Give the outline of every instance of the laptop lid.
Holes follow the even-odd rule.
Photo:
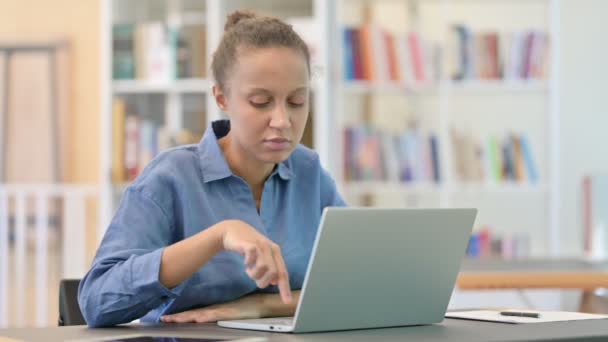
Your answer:
[[[475,220],[477,209],[389,209],[367,208],[326,208],[323,213],[295,317],[294,332],[304,332],[342,330],[437,323],[443,320]]]

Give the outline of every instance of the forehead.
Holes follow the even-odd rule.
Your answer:
[[[261,87],[270,89],[307,86],[309,81],[309,75],[308,66],[305,58],[302,54],[293,48],[279,47],[271,47],[267,48],[240,48],[237,55],[237,62],[230,76],[233,82],[233,86],[240,87]]]

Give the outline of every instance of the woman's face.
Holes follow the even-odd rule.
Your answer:
[[[237,63],[229,72],[226,82],[227,89],[222,93],[216,90],[216,99],[222,110],[229,116],[231,123],[230,139],[248,157],[264,163],[277,163],[285,160],[301,140],[309,111],[309,72],[305,57],[295,49],[280,47],[243,49],[238,52]]]

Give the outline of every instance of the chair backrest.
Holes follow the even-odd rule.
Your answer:
[[[81,313],[77,298],[78,290],[80,279],[63,279],[60,281],[59,292],[59,313],[58,326],[85,325],[86,322]]]

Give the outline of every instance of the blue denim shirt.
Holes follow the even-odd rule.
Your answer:
[[[221,251],[190,277],[174,288],[168,289],[159,282],[160,256],[165,247],[195,234],[223,220],[238,219],[247,223],[280,246],[288,270],[291,289],[300,289],[302,285],[323,208],[329,206],[345,206],[344,201],[338,193],[334,181],[320,165],[317,153],[299,145],[286,161],[279,163],[264,184],[259,213],[256,209],[251,189],[245,181],[231,172],[217,141],[229,132],[230,121],[214,121],[198,145],[187,145],[166,151],[150,162],[139,177],[126,189],[116,214],[107,230],[90,269],[80,284],[78,298],[81,310],[89,326],[107,326],[129,322],[140,317],[144,321],[158,321],[161,315],[233,300],[256,291],[277,292],[276,285],[260,290],[245,272],[242,257],[234,252]]]

